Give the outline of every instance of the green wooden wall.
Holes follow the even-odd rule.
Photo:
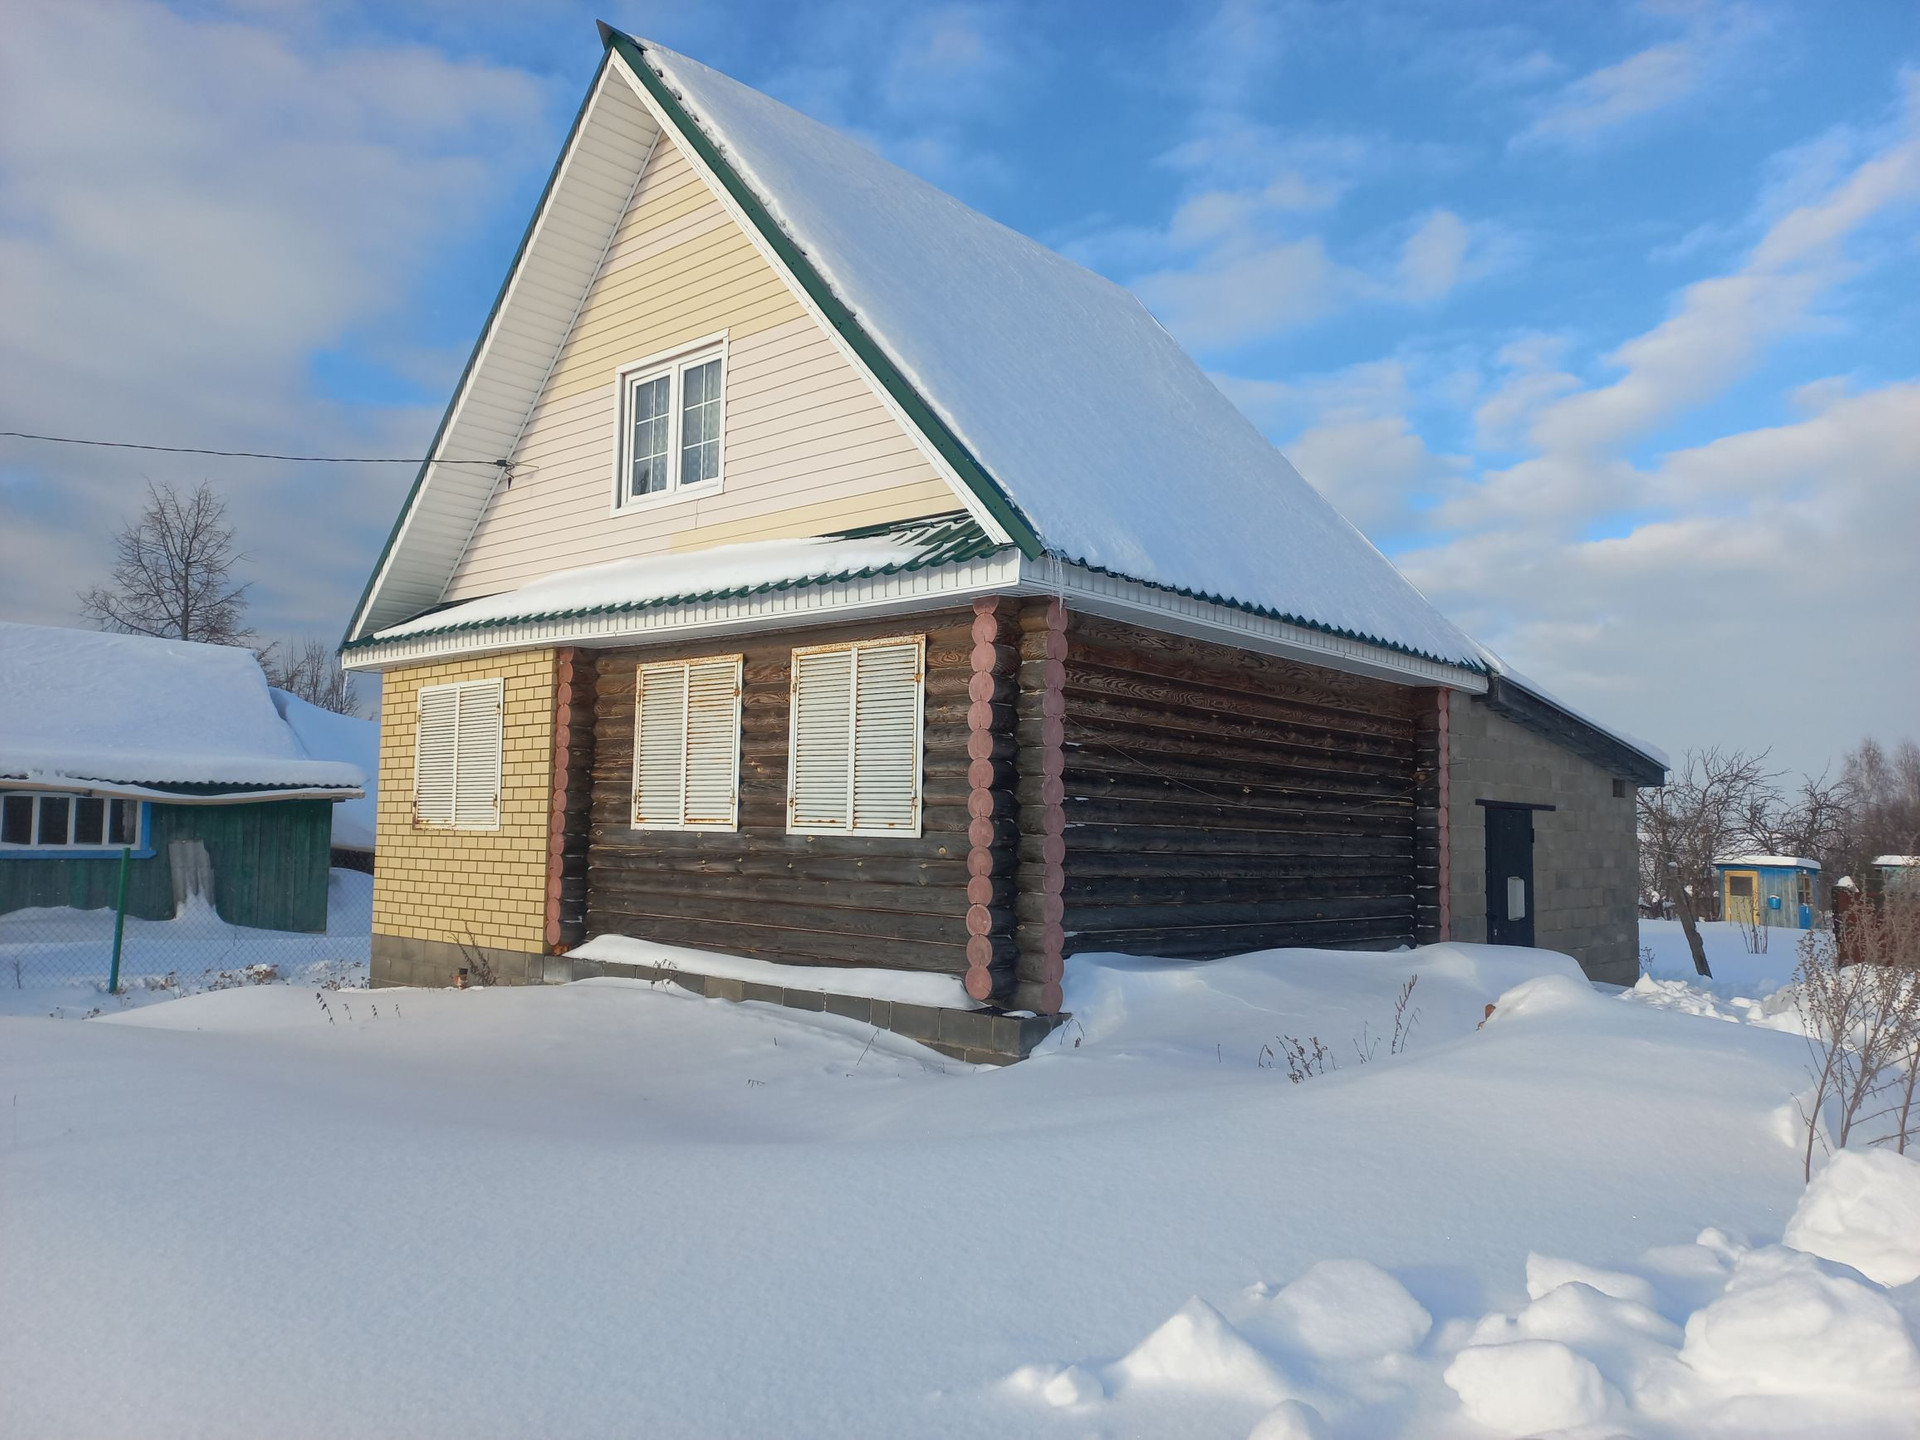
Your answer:
[[[281,800],[249,804],[185,806],[155,803],[151,807],[151,857],[131,862],[128,890],[128,913],[147,919],[168,919],[174,911],[169,846],[173,840],[198,839],[205,844],[213,868],[215,908],[228,923],[266,929],[324,932],[326,921],[332,802],[324,800]],[[119,859],[0,858],[0,913],[33,906],[113,907],[118,880]]]

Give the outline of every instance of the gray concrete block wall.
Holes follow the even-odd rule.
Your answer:
[[[1630,985],[1638,975],[1637,909],[1638,851],[1633,783],[1626,782],[1623,796],[1614,795],[1614,775],[1543,737],[1457,694],[1450,714],[1450,934],[1457,941],[1486,941],[1486,833],[1484,800],[1555,806],[1534,814],[1535,943],[1573,955],[1591,979]]]

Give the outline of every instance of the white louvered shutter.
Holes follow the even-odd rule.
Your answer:
[[[634,828],[678,827],[682,824],[686,765],[687,667],[682,664],[640,666],[636,689],[634,792]]]
[[[742,657],[737,655],[643,665],[638,670],[636,688],[633,827],[735,829],[737,820]]]
[[[790,770],[789,827],[798,830],[845,830],[850,821],[854,652],[850,648],[815,652],[796,652],[793,658]]]
[[[499,826],[503,736],[503,686],[499,680],[466,683],[457,687],[458,710],[454,797],[452,824],[461,829],[494,829]]]
[[[415,815],[419,823],[446,825],[453,824],[457,728],[458,686],[423,687],[418,693],[416,735]]]
[[[737,809],[742,657],[732,656],[689,662],[686,671],[686,730],[683,823],[689,827],[734,828],[737,822]]]
[[[918,641],[856,649],[853,785],[850,830],[918,833],[919,807],[922,648]]]

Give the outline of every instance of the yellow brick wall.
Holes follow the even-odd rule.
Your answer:
[[[544,950],[546,863],[553,738],[555,651],[542,649],[386,671],[383,681],[373,930],[377,933],[530,952]],[[465,831],[415,825],[412,812],[417,692],[425,685],[496,678],[503,679],[504,723],[500,828],[496,831]]]

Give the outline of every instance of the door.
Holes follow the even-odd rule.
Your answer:
[[[1486,807],[1488,939],[1490,943],[1531,947],[1535,944],[1532,810],[1526,808],[1490,805]]]
[[[1726,879],[1725,919],[1729,922],[1750,927],[1758,923],[1760,919],[1756,904],[1758,873],[1754,872],[1727,872]]]

